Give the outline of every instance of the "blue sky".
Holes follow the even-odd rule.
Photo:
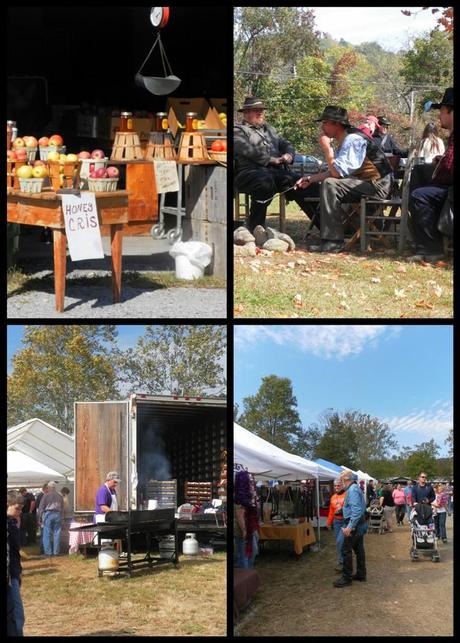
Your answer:
[[[436,25],[436,19],[440,16],[440,12],[432,14],[431,9],[423,10],[419,7],[345,7],[313,7],[316,18],[315,23],[318,30],[329,34],[336,40],[343,39],[355,45],[372,41],[378,42],[385,50],[395,52],[404,47],[416,37],[425,32],[433,29]],[[405,16],[401,13],[401,9],[408,9],[413,12],[413,16]]]
[[[447,325],[417,325],[397,326],[387,325],[265,326],[243,325],[235,327],[235,354],[234,381],[235,401],[242,407],[243,397],[257,393],[263,376],[273,374],[291,379],[302,423],[304,427],[318,420],[320,412],[330,408],[340,411],[357,409],[387,422],[401,446],[412,446],[433,438],[441,448],[440,455],[448,455],[444,441],[453,423],[453,350],[452,327]]]

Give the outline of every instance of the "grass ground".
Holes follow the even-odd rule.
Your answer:
[[[174,272],[144,273],[125,271],[122,277],[124,286],[146,290],[154,290],[160,288],[185,287],[198,288],[226,288],[226,280],[212,276],[206,276],[202,278],[190,281],[177,279]],[[23,273],[18,267],[14,266],[8,270],[7,281],[7,294],[11,295],[30,290],[49,288],[49,292],[54,292],[54,277],[51,273],[39,278]],[[72,284],[78,286],[88,286],[92,285],[105,286],[111,291],[112,285],[112,279],[110,275],[105,277],[101,276],[87,276],[72,280]]]
[[[237,318],[451,318],[453,314],[453,267],[451,259],[433,265],[427,263],[417,264],[408,262],[394,250],[376,247],[374,251],[363,255],[356,251],[339,255],[310,253],[304,240],[308,220],[303,213],[298,212],[297,205],[290,203],[287,210],[287,232],[296,242],[295,252],[274,253],[269,256],[259,255],[255,258],[247,257],[236,257],[234,263],[234,313]],[[278,216],[267,216],[267,225],[278,228]]]
[[[123,577],[97,577],[97,558],[83,558],[80,554],[49,559],[39,559],[37,548],[29,547],[24,550],[29,554],[29,558],[23,560],[23,578],[21,590],[26,618],[24,636],[224,636],[226,632],[226,554],[218,551],[210,557],[181,557],[178,569],[168,564],[151,571],[139,569],[131,579]]]

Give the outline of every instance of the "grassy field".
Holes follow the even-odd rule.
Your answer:
[[[123,576],[99,578],[97,574],[97,558],[83,558],[81,554],[41,560],[35,554],[39,552],[31,547],[26,547],[29,558],[23,560],[24,571],[21,590],[26,618],[24,636],[224,636],[226,632],[226,554],[218,551],[212,556],[181,557],[178,568],[168,564],[151,571],[138,569],[131,580]]]
[[[205,276],[199,279],[189,281],[175,278],[175,272],[143,273],[124,271],[122,277],[123,285],[148,291],[160,288],[182,287],[201,288],[226,288],[226,279],[211,276]],[[31,290],[48,289],[50,293],[54,292],[54,277],[51,273],[39,278],[24,273],[18,268],[14,266],[8,270],[7,279],[7,294],[12,295]],[[90,276],[72,279],[72,284],[78,286],[106,286],[110,291],[112,287],[112,277],[108,276]]]
[[[259,255],[255,258],[247,257],[236,257],[234,263],[234,313],[237,318],[451,318],[453,314],[453,268],[451,259],[434,265],[426,263],[416,264],[408,262],[393,250],[376,246],[373,252],[362,255],[357,251],[337,255],[309,253],[304,239],[308,221],[305,215],[296,211],[297,205],[289,204],[287,211],[287,232],[296,242],[295,252],[274,253],[269,256]],[[267,216],[267,225],[278,229],[278,216]]]

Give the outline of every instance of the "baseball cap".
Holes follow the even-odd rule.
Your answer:
[[[108,473],[106,477],[106,481],[111,480],[121,481],[121,479],[118,472],[114,471],[112,471]]]

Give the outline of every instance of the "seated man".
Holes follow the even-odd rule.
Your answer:
[[[238,190],[251,196],[250,214],[246,224],[251,233],[257,225],[265,226],[266,212],[269,203],[276,194],[287,190],[294,185],[301,175],[290,172],[287,166],[293,163],[294,155],[294,148],[287,140],[278,135],[274,128],[265,123],[265,107],[262,101],[254,97],[248,97],[239,112],[243,112],[243,122],[234,126],[235,184]],[[291,190],[285,195],[289,198],[295,199],[301,208],[311,219],[314,215],[314,207],[303,202],[303,198],[307,196],[305,190]],[[318,196],[318,190],[314,188],[308,192],[308,196]]]
[[[408,154],[408,149],[400,148],[389,133],[388,129],[391,124],[384,116],[378,116],[378,121],[376,130],[373,134],[374,141],[378,143],[384,153],[389,154],[403,158],[407,158]]]
[[[302,177],[295,185],[304,189],[316,182],[322,182],[320,199],[321,219],[321,245],[309,247],[311,251],[326,252],[341,252],[345,249],[342,203],[352,203],[360,200],[362,196],[370,196],[382,199],[388,198],[392,184],[392,169],[383,152],[373,140],[360,130],[349,124],[347,111],[341,107],[329,106],[324,109],[322,116],[316,121],[322,123],[322,132],[319,141],[324,150],[329,167],[329,171],[310,176]],[[336,140],[339,146],[335,157],[331,143],[332,139]]]
[[[437,104],[431,104],[430,109],[440,109],[440,126],[450,131],[446,153],[441,157],[434,157],[438,162],[433,172],[430,186],[416,188],[409,196],[409,207],[411,230],[416,247],[415,255],[409,258],[413,261],[437,261],[443,258],[443,238],[437,227],[440,214],[448,193],[449,186],[453,185],[453,88],[447,88],[441,101]]]

